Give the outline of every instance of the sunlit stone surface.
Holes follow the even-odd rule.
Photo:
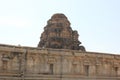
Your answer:
[[[86,51],[84,47],[80,45],[81,43],[78,39],[78,35],[77,31],[73,31],[70,26],[70,23],[67,18],[64,14],[54,14],[48,22],[46,26],[44,27],[44,31],[41,35],[40,41],[38,45],[38,47],[31,47],[17,46],[0,44],[0,80],[120,80],[120,55],[111,54],[107,53],[89,52]]]

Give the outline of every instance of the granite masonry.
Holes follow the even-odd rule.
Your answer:
[[[81,43],[78,39],[79,35],[77,31],[72,29],[70,26],[70,23],[67,18],[64,14],[54,14],[48,21],[46,26],[44,27],[44,31],[41,35],[40,40],[38,44],[38,47],[34,47],[16,46],[10,45],[0,44],[0,80],[120,80],[120,55],[116,54],[103,53],[95,52],[90,52],[86,51],[85,47],[81,45]]]

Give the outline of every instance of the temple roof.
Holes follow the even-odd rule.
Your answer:
[[[47,22],[47,24],[44,28],[44,30],[42,34],[41,33],[40,41],[38,45],[38,47],[45,48],[50,48],[61,49],[65,49],[78,50],[85,51],[85,50],[84,46],[79,45],[82,43],[78,40],[79,35],[77,31],[76,30],[72,30],[71,26],[69,21],[65,15],[60,13],[56,13],[58,14],[54,14]]]

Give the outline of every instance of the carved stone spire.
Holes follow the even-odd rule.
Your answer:
[[[50,48],[63,49],[67,49],[78,50],[85,51],[85,48],[82,46],[80,46],[81,43],[78,39],[79,35],[77,31],[75,30],[74,32],[70,26],[70,23],[67,18],[64,14],[55,14],[51,17],[52,18],[48,20],[47,24],[44,28],[44,32],[41,34],[40,41],[38,45],[38,47],[45,48]]]

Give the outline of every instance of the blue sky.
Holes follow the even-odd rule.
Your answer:
[[[36,47],[40,39],[40,35],[43,31],[44,26],[47,24],[47,20],[49,20],[52,15],[56,13],[64,13],[68,18],[71,23],[71,26],[73,30],[77,30],[79,34],[79,39],[86,48],[87,51],[98,52],[112,53],[116,54],[120,54],[120,6],[120,0],[0,0],[0,43],[3,44],[19,45],[23,46],[27,46]]]

